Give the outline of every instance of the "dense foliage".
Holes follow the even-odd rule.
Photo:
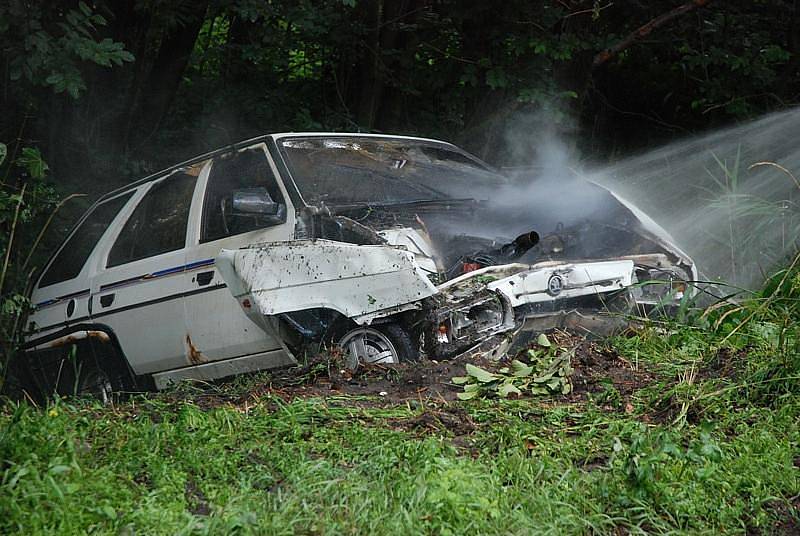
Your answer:
[[[624,40],[637,28],[689,1],[602,2],[592,0],[512,1],[498,4],[467,0],[317,0],[264,2],[253,0],[129,0],[122,2],[11,0],[0,5],[0,53],[4,63],[0,139],[13,139],[25,117],[30,119],[23,135],[38,142],[56,172],[87,189],[86,164],[92,177],[115,183],[164,163],[252,134],[289,129],[355,129],[427,134],[457,141],[495,161],[504,160],[497,143],[508,124],[524,112],[557,111],[569,118],[586,150],[598,156],[791,104],[798,100],[800,8],[790,0],[710,2],[673,19],[627,46],[600,65],[592,64],[598,53]]]

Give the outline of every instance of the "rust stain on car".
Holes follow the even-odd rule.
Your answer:
[[[200,162],[189,167],[184,170],[185,174],[196,177],[199,176],[202,170],[208,162],[208,160]]]
[[[97,330],[82,330],[61,338],[56,339],[45,345],[48,348],[55,348],[77,344],[80,341],[89,338],[93,338],[105,343],[110,341],[110,337],[106,332]]]
[[[202,364],[208,362],[208,358],[201,353],[193,343],[190,334],[187,333],[185,339],[187,346],[187,357],[190,363],[194,365]]]

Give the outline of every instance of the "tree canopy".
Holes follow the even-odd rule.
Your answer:
[[[20,137],[39,147],[64,184],[87,191],[104,190],[179,159],[258,133],[288,130],[354,130],[417,134],[453,140],[494,163],[509,163],[501,137],[512,125],[535,138],[535,120],[545,110],[550,126],[570,130],[585,155],[601,159],[653,143],[793,104],[798,101],[800,12],[797,0],[689,0],[617,2],[566,0],[487,2],[472,0],[158,0],[82,1],[8,0],[0,6],[0,53],[2,60],[0,139],[8,141]]]

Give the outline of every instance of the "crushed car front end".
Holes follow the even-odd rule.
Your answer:
[[[296,216],[294,241],[252,244],[240,249],[220,251],[216,263],[229,288],[249,316],[284,341],[288,352],[298,353],[310,342],[333,342],[374,325],[393,335],[372,354],[384,363],[400,359],[388,349],[411,344],[420,352],[435,359],[453,357],[500,334],[516,334],[561,326],[608,332],[638,306],[650,308],[673,304],[691,289],[686,285],[697,277],[694,265],[651,221],[644,220],[621,200],[614,198],[603,211],[603,217],[562,221],[557,214],[541,218],[542,210],[496,200],[515,188],[513,182],[474,157],[449,144],[423,139],[357,135],[287,135],[274,137],[285,168],[285,179],[304,201]],[[404,332],[403,341],[398,341],[397,330]]]

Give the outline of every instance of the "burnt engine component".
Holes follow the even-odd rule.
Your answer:
[[[448,279],[452,277],[488,266],[511,263],[520,258],[540,242],[540,235],[535,231],[531,230],[518,236],[512,241],[497,247],[491,247],[473,252],[463,256],[448,271]]]
[[[539,234],[535,231],[531,230],[518,236],[510,243],[505,245],[500,248],[500,253],[502,257],[508,260],[515,260],[519,258],[532,248],[538,244],[540,240]]]
[[[328,211],[313,214],[307,213],[299,215],[297,228],[295,232],[296,238],[306,238],[315,239],[319,238],[344,242],[360,245],[378,245],[386,242],[380,235],[371,228],[346,216],[332,214]]]

